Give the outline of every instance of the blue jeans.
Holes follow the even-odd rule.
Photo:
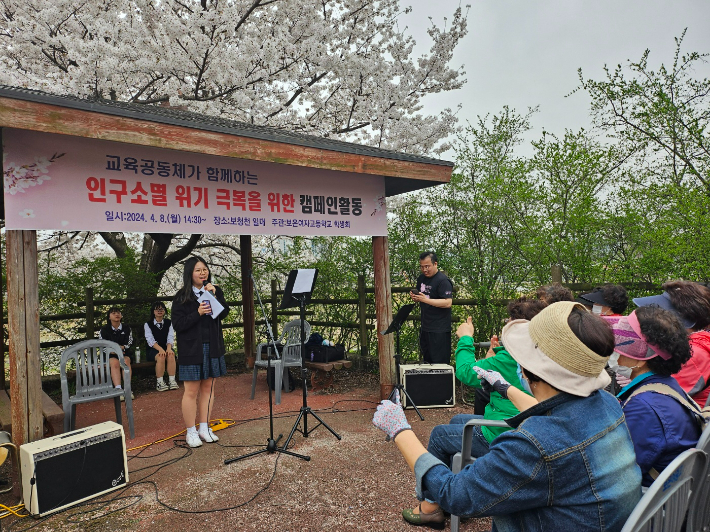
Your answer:
[[[458,414],[452,418],[448,425],[437,425],[432,431],[429,439],[428,448],[428,452],[441,461],[450,468],[453,456],[457,453],[461,451],[462,443],[462,438],[465,424],[472,419],[482,419],[484,416],[467,414]],[[481,431],[480,427],[473,427],[472,449],[471,456],[475,458],[480,457],[489,452],[489,443],[483,435]]]

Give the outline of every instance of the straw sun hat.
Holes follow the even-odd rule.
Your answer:
[[[593,392],[610,384],[611,380],[605,369],[608,357],[602,357],[591,350],[573,333],[568,324],[568,317],[574,308],[579,308],[587,312],[586,307],[574,302],[557,302],[545,308],[531,320],[512,320],[502,330],[501,340],[506,349],[522,368],[531,372],[559,390],[578,396],[587,397]]]

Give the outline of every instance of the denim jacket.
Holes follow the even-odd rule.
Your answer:
[[[503,433],[492,442],[488,453],[457,474],[453,474],[447,467],[427,452],[416,461],[417,494],[439,503],[444,510],[456,515],[493,516],[493,530],[501,532],[520,531],[619,531],[641,497],[641,474],[635,459],[634,450],[621,408],[616,398],[604,391],[596,391],[586,398],[561,393],[510,419],[513,430]]]

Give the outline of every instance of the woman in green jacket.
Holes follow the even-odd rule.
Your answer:
[[[531,395],[521,382],[519,365],[502,346],[497,345],[497,337],[492,338],[492,345],[486,358],[479,360],[475,359],[474,330],[471,316],[467,321],[461,324],[456,332],[459,339],[455,355],[456,363],[456,377],[467,386],[481,389],[483,381],[479,380],[476,369],[495,371],[499,373],[513,386]],[[439,425],[434,428],[430,437],[428,451],[450,467],[453,455],[460,451],[464,425],[471,419],[480,418],[495,420],[503,420],[516,416],[519,412],[512,402],[495,391],[490,391],[490,402],[486,405],[484,415],[460,414],[453,417],[448,425]],[[509,319],[531,319],[547,306],[544,302],[523,297],[510,302],[508,309]],[[510,429],[503,427],[474,427],[472,450],[472,457],[479,457],[488,452],[489,445],[499,434]]]

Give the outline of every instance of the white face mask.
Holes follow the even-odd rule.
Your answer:
[[[616,374],[626,378],[631,379],[632,370],[639,366],[638,365],[631,367],[620,365],[618,364],[619,354],[620,353],[614,352],[610,357],[608,362],[610,369],[616,373]]]
[[[592,308],[592,313],[596,315],[601,315],[602,313],[602,306],[600,305],[594,304]]]

